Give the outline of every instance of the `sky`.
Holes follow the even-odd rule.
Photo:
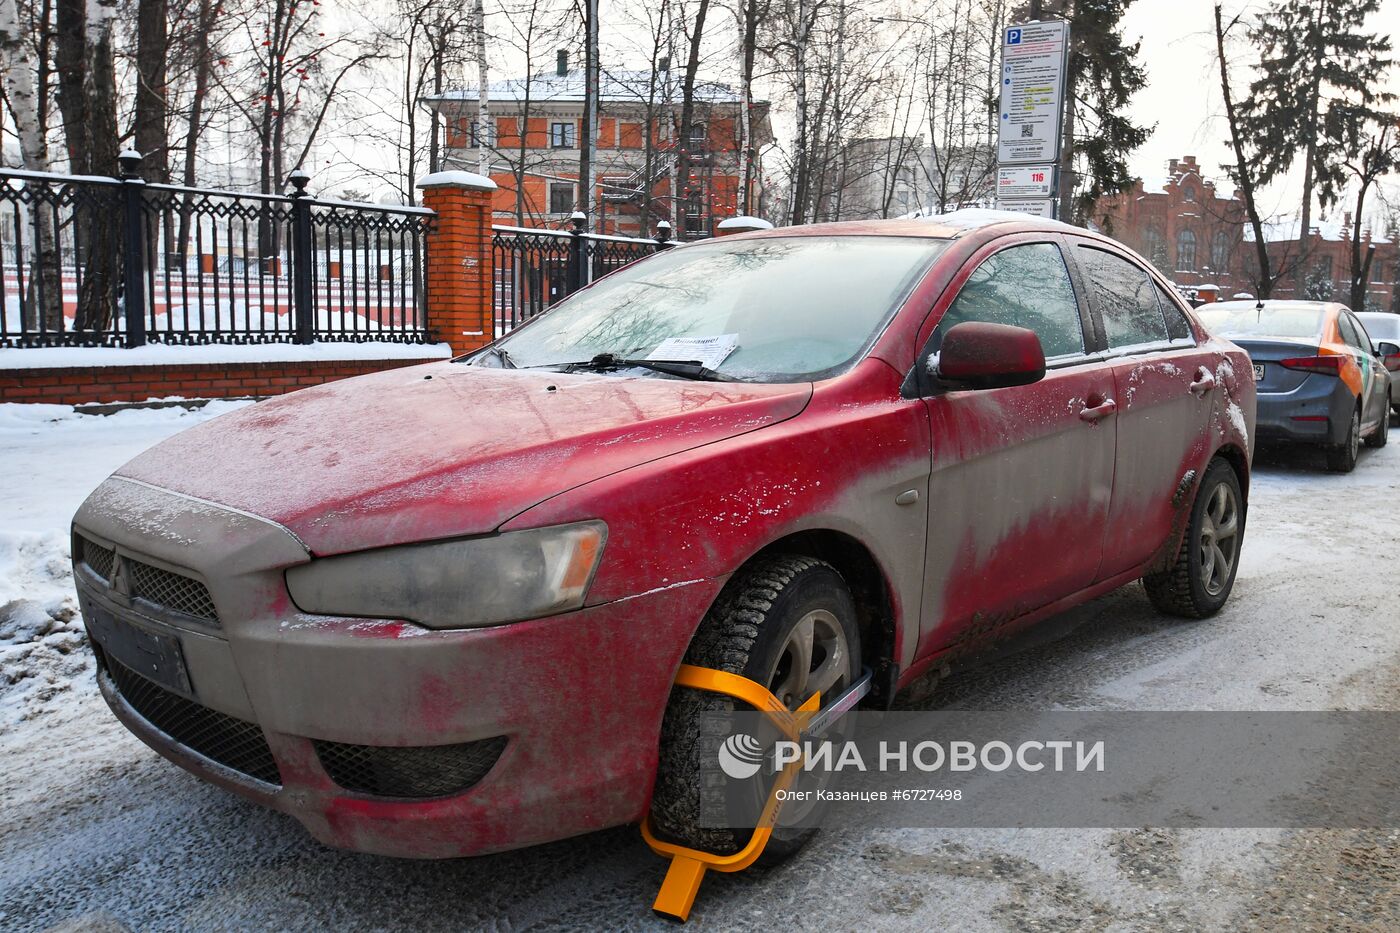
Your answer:
[[[1137,122],[1157,126],[1150,139],[1129,161],[1134,174],[1147,178],[1165,178],[1168,159],[1195,154],[1206,175],[1224,179],[1220,164],[1233,161],[1222,106],[1213,27],[1214,0],[1136,0],[1124,18],[1125,38],[1142,40],[1141,59],[1148,71],[1149,85],[1135,97],[1131,108]],[[1281,213],[1294,208],[1302,190],[1298,170],[1286,182],[1272,186],[1260,205],[1266,213]],[[1373,31],[1400,37],[1400,0],[1382,0],[1380,13],[1368,24]],[[1273,5],[1265,3],[1238,4],[1226,1],[1227,14],[1243,9],[1256,13]],[[1232,88],[1238,98],[1248,91],[1243,71]],[[1400,68],[1392,72],[1389,89],[1400,95]]]

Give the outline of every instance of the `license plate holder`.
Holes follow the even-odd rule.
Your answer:
[[[84,619],[89,633],[111,659],[154,682],[187,696],[193,695],[179,639],[174,636],[153,631],[118,617],[98,604],[91,603],[85,608]]]
[[[1254,375],[1256,382],[1264,380],[1264,374],[1265,368],[1263,363],[1254,363],[1253,366]]]

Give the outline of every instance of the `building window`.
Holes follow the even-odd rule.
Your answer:
[[[1228,271],[1230,246],[1229,235],[1223,231],[1217,231],[1213,238],[1211,252],[1211,263],[1215,270],[1219,272]]]
[[[1180,271],[1194,271],[1196,267],[1196,249],[1197,241],[1194,232],[1190,230],[1181,230],[1177,238],[1177,259],[1176,268]]]
[[[1192,202],[1196,201],[1196,191],[1194,186],[1187,184],[1183,189],[1183,197],[1185,201]]]
[[[549,187],[549,213],[555,215],[566,215],[573,212],[575,200],[575,185],[570,182],[550,182]]]
[[[1165,268],[1168,263],[1168,258],[1164,238],[1160,229],[1155,226],[1149,226],[1146,231],[1144,239],[1144,254],[1152,264],[1160,268]]]
[[[550,126],[550,144],[552,148],[575,148],[577,144],[576,139],[576,124],[572,122],[553,122]]]
[[[470,122],[469,129],[470,146],[474,148],[481,145],[481,130],[479,121],[474,120]],[[486,144],[489,146],[495,144],[495,127],[494,122],[488,126],[486,136]]]

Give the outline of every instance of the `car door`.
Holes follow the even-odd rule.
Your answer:
[[[1113,379],[1111,368],[1087,353],[1086,318],[1063,256],[1062,237],[1042,234],[1000,239],[978,251],[958,273],[931,313],[916,370],[930,417],[932,450],[921,655],[990,636],[1016,618],[1090,585],[1102,557],[1103,527],[1110,503],[1114,454]],[[1037,332],[1047,357],[1047,375],[1033,385],[979,390],[940,389],[934,374],[938,349],[948,328],[965,321],[985,321],[1027,327]]]
[[[1375,351],[1364,326],[1350,311],[1343,311],[1339,316],[1339,327],[1343,340],[1352,354],[1361,372],[1362,424],[1363,434],[1368,434],[1379,424],[1379,420],[1389,414],[1385,403],[1388,373],[1376,358]]]
[[[1154,555],[1171,536],[1179,512],[1177,490],[1188,485],[1191,471],[1200,471],[1210,453],[1213,407],[1219,402],[1217,386],[1219,359],[1217,354],[1197,346],[1187,319],[1177,303],[1140,263],[1098,241],[1075,238],[1073,256],[1100,329],[1106,358],[1111,361],[1118,409],[1116,466],[1099,579],[1105,580],[1138,567]]]

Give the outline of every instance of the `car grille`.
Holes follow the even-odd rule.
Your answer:
[[[112,572],[115,561],[115,551],[86,539],[80,538],[81,544],[81,559],[95,574],[105,580],[110,582]]]
[[[146,563],[124,555],[121,559],[128,573],[132,597],[142,599],[159,607],[180,613],[215,624],[220,621],[208,588],[199,580]],[[81,537],[81,560],[98,576],[111,584],[117,558],[113,550]]]
[[[150,724],[180,744],[224,766],[269,784],[280,784],[281,780],[275,759],[259,726],[210,709],[167,690],[106,656],[98,646],[94,645],[102,669],[128,704]]]
[[[489,739],[453,745],[421,747],[394,747],[345,744],[317,740],[314,744],[323,767],[335,783],[347,790],[368,795],[401,798],[427,798],[447,796],[463,792],[482,780],[498,760],[508,742],[504,735]]]

